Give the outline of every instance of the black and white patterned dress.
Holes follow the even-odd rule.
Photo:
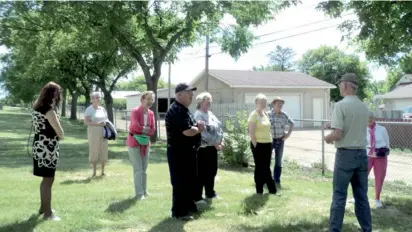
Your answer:
[[[34,130],[33,153],[33,175],[43,177],[54,177],[56,169],[57,164],[59,159],[59,140],[56,133],[44,115],[53,107],[49,106],[42,106],[37,109],[34,109],[32,113],[32,121]]]

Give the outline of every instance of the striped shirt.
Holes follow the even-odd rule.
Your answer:
[[[282,137],[286,134],[285,131],[285,126],[288,125],[294,125],[294,122],[285,112],[281,111],[280,114],[276,114],[274,110],[270,110],[272,111],[268,111],[267,113],[269,117],[271,125],[271,129],[272,137],[273,139],[277,139]]]

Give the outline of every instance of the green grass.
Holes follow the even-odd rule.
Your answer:
[[[0,111],[0,197],[0,231],[108,231],[170,231],[174,232],[193,231],[292,231],[327,231],[331,193],[331,173],[327,173],[326,177],[321,177],[319,169],[303,168],[294,163],[288,162],[284,169],[283,189],[280,196],[263,195],[259,197],[254,195],[253,169],[230,168],[221,164],[216,181],[216,189],[223,199],[212,204],[196,216],[196,220],[186,223],[168,218],[171,205],[171,189],[164,143],[155,144],[152,150],[151,160],[148,170],[148,189],[151,195],[147,200],[137,202],[132,200],[133,188],[132,170],[124,142],[124,134],[114,142],[110,142],[109,162],[107,168],[107,176],[103,178],[90,179],[91,171],[88,164],[88,148],[84,126],[79,122],[63,120],[66,138],[61,144],[61,158],[54,185],[52,206],[63,220],[59,222],[43,221],[36,213],[39,207],[39,178],[32,175],[32,161],[26,151],[27,136],[30,128],[28,115],[18,111]],[[373,209],[373,223],[375,231],[412,231],[412,187],[399,182],[388,183],[384,185],[383,201],[391,205],[384,209]],[[346,213],[343,231],[357,231],[358,227],[352,204],[348,205]],[[373,188],[369,189],[370,196],[373,200]]]

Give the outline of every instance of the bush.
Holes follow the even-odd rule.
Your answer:
[[[250,142],[248,136],[248,126],[247,119],[248,115],[246,111],[241,111],[237,113],[236,117],[233,117],[226,121],[225,128],[225,135],[224,137],[225,145],[222,152],[222,159],[230,165],[237,166],[248,167],[251,155],[250,146]]]
[[[127,106],[126,101],[126,99],[114,99],[113,102],[113,108],[117,110],[126,110]]]

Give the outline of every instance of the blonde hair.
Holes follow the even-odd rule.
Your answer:
[[[143,100],[149,95],[151,95],[153,99],[154,102],[155,100],[155,93],[152,91],[146,91],[142,92],[141,96],[141,100]]]
[[[256,105],[258,101],[261,100],[265,100],[267,103],[267,98],[264,94],[260,93],[255,97],[255,103]]]
[[[206,99],[212,100],[212,97],[210,93],[208,92],[204,92],[200,93],[200,94],[196,96],[197,108],[198,110],[200,107],[201,103],[202,103],[206,100],[208,100]]]

